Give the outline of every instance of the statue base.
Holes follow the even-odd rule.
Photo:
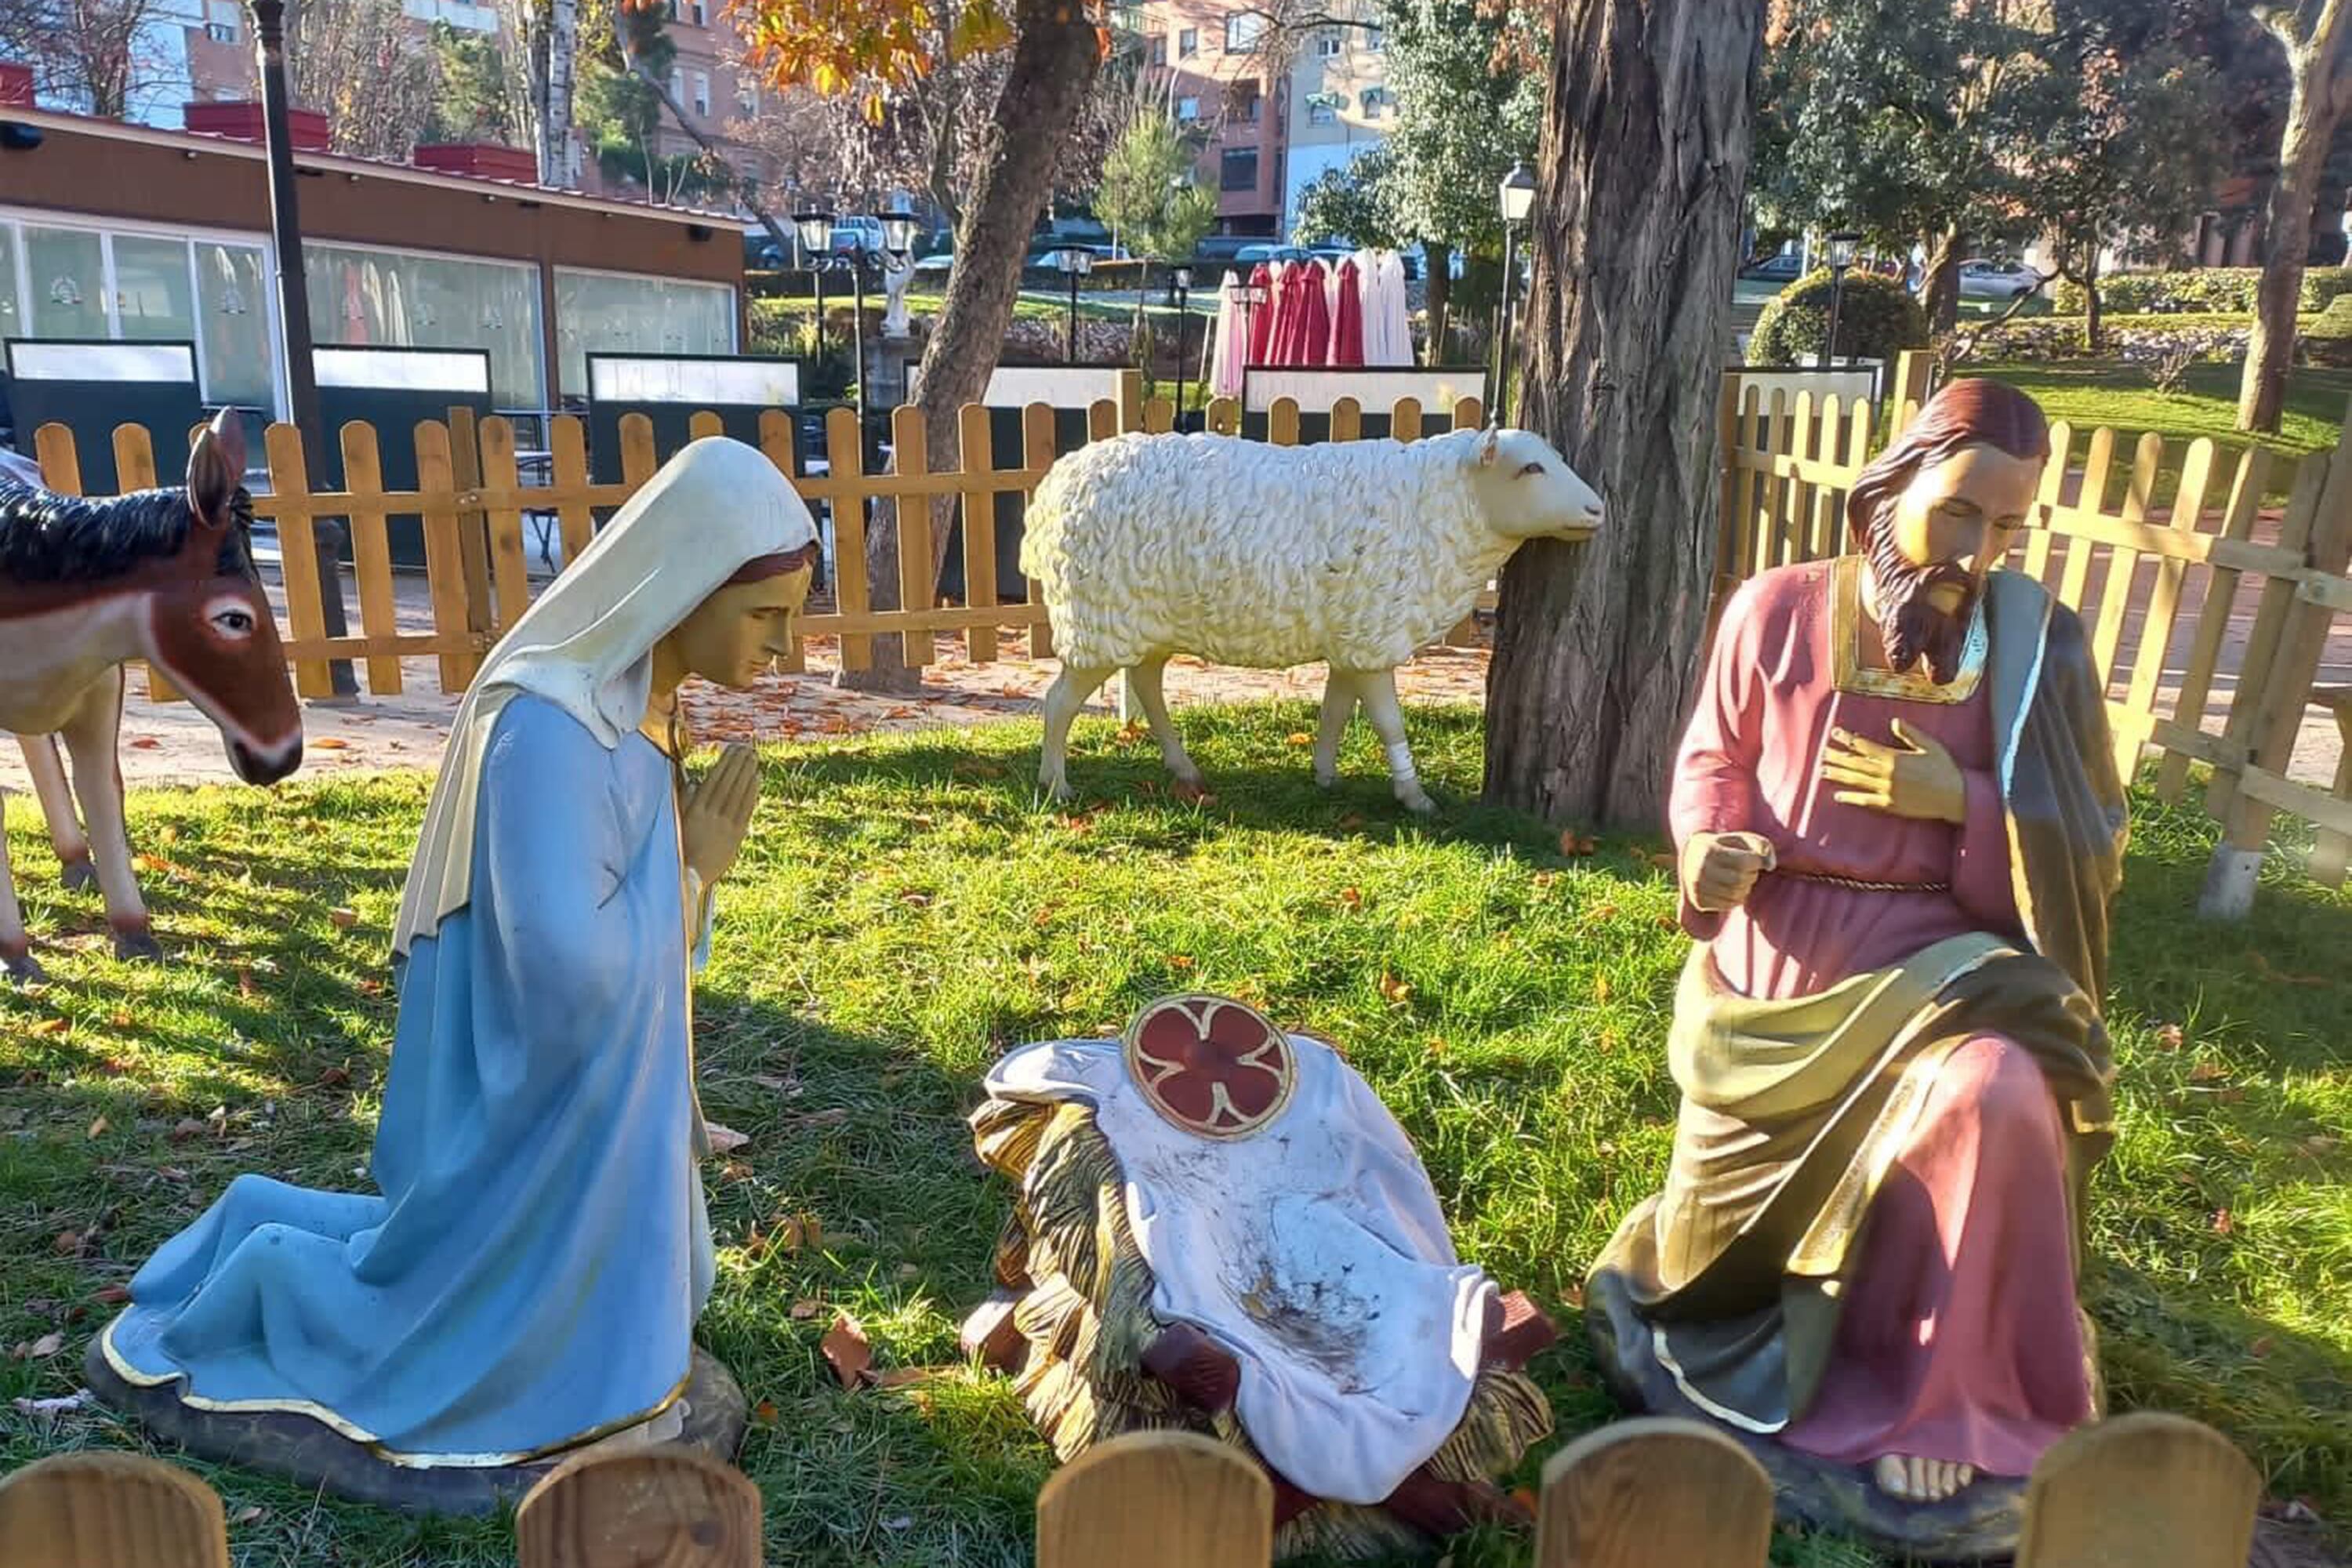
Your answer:
[[[1763,1467],[1774,1488],[1776,1511],[1781,1519],[1848,1535],[1873,1548],[1936,1564],[2005,1561],[2014,1556],[2020,1537],[2026,1482],[2021,1479],[1981,1476],[1944,1503],[1914,1503],[1882,1492],[1864,1468],[1830,1462],[1784,1446],[1771,1436],[1742,1430],[1711,1417],[1686,1395],[1651,1352],[1651,1329],[1635,1312],[1623,1278],[1603,1268],[1586,1282],[1586,1322],[1605,1382],[1621,1405],[1641,1413],[1699,1420],[1738,1441]]]
[[[498,1468],[416,1468],[394,1464],[310,1416],[286,1412],[243,1413],[198,1410],[181,1401],[173,1384],[140,1388],[117,1374],[95,1336],[84,1362],[84,1380],[103,1405],[131,1418],[157,1438],[175,1443],[194,1456],[273,1475],[349,1500],[415,1514],[486,1515],[515,1503],[572,1454],[560,1453],[532,1463]],[[693,1351],[686,1398],[689,1407],[677,1442],[730,1464],[740,1447],[749,1416],[745,1394],[729,1370],[697,1345]]]

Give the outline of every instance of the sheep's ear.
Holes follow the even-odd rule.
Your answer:
[[[1483,433],[1476,448],[1476,460],[1481,468],[1491,468],[1497,462],[1499,456],[1499,429],[1491,426]]]

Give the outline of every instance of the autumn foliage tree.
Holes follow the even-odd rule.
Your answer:
[[[869,118],[884,114],[888,87],[917,82],[952,59],[1003,51],[1008,62],[981,140],[975,172],[960,216],[945,301],[921,362],[917,407],[928,417],[928,459],[934,471],[960,466],[957,411],[982,397],[1013,318],[1031,232],[1055,186],[1060,161],[1081,118],[1110,37],[1085,0],[973,0],[950,15],[922,0],[733,0],[748,58],[780,89],[801,88],[852,101]],[[886,507],[867,532],[868,578],[876,608],[898,608],[899,578],[897,519]],[[908,689],[916,683],[893,639],[877,638],[871,672],[843,672],[842,684],[871,689]],[[921,580],[934,584],[945,552],[951,497],[933,508],[933,558]],[[943,14],[953,16],[943,34],[937,24]]]

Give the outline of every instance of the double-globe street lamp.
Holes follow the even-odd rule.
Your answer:
[[[1826,243],[1825,258],[1832,273],[1832,294],[1828,332],[1819,362],[1819,367],[1826,368],[1834,361],[1841,316],[1843,279],[1855,261],[1861,237],[1853,232],[1840,232],[1830,235]]]
[[[1174,268],[1173,281],[1177,312],[1176,321],[1177,338],[1175,353],[1178,370],[1175,427],[1180,430],[1185,429],[1188,375],[1187,343],[1189,318],[1189,293],[1192,281],[1192,269],[1189,264]]]
[[[814,277],[815,301],[815,355],[821,360],[824,354],[824,276],[827,270],[846,269],[852,278],[854,296],[853,336],[855,403],[863,432],[866,412],[866,362],[864,333],[866,267],[870,256],[862,238],[846,255],[834,253],[836,215],[828,209],[812,206],[794,213],[793,220],[805,261]],[[912,251],[918,219],[901,196],[880,217],[885,249],[891,257],[903,258]]]
[[[1488,399],[1490,417],[1499,423],[1510,388],[1510,342],[1517,262],[1515,242],[1518,226],[1529,218],[1537,192],[1537,179],[1522,162],[1516,161],[1498,184],[1498,209],[1505,229],[1502,289],[1499,308],[1493,385]]]

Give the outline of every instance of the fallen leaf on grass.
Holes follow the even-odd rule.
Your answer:
[[[755,1407],[754,1415],[758,1421],[764,1425],[772,1425],[778,1417],[777,1407],[772,1400],[761,1399]]]
[[[1359,889],[1349,886],[1342,889],[1338,897],[1338,901],[1342,907],[1351,910],[1360,908],[1364,901],[1364,897]]]
[[[824,1303],[813,1299],[803,1299],[793,1303],[790,1309],[790,1317],[794,1321],[808,1321],[814,1319],[822,1310]]]
[[[86,1388],[68,1396],[47,1398],[17,1398],[12,1401],[13,1407],[21,1414],[31,1415],[52,1415],[68,1414],[96,1405],[95,1396]]]
[[[231,1516],[228,1522],[233,1525],[241,1527],[257,1522],[265,1516],[265,1510],[257,1505],[249,1505]]]
[[[811,1113],[796,1119],[795,1125],[805,1128],[840,1126],[849,1119],[850,1111],[845,1108],[835,1108]]]
[[[2230,1210],[2226,1208],[2216,1210],[2211,1218],[2211,1227],[2215,1234],[2225,1236],[2233,1235],[2234,1222]]]
[[[1384,969],[1378,986],[1381,995],[1392,1005],[1402,1006],[1408,1003],[1412,994],[1412,987]]]
[[[1218,797],[1203,784],[1180,781],[1170,785],[1170,795],[1174,799],[1206,807],[1215,804]]]
[[[911,1385],[931,1381],[944,1374],[950,1369],[923,1367],[893,1369],[872,1378],[874,1385],[882,1389],[889,1389]]]
[[[355,910],[340,907],[331,910],[329,915],[330,922],[336,930],[348,931],[355,928],[358,922],[358,916]]]
[[[2155,1031],[2155,1040],[2164,1049],[2179,1049],[2184,1042],[2184,1032],[2180,1025],[2174,1023],[2167,1023]]]
[[[352,1079],[351,1070],[345,1066],[335,1066],[323,1070],[318,1081],[318,1087],[330,1089],[348,1086]]]
[[[77,1256],[84,1249],[85,1237],[80,1231],[68,1230],[58,1233],[53,1239],[53,1250],[60,1256]]]
[[[207,1121],[193,1118],[183,1118],[174,1123],[170,1135],[174,1142],[183,1142],[188,1139],[205,1135],[213,1131],[213,1125]]]
[[[107,1118],[102,1114],[95,1119],[89,1128],[88,1137],[94,1140],[101,1136],[108,1129],[109,1123]]]
[[[1594,1000],[1599,1003],[1608,1003],[1612,994],[1612,984],[1606,973],[1596,976],[1593,988]]]
[[[719,1154],[731,1153],[746,1146],[751,1141],[748,1135],[706,1119],[704,1123],[708,1139],[713,1152]]]
[[[1591,856],[1597,852],[1597,841],[1591,837],[1580,835],[1569,829],[1561,834],[1559,843],[1559,853],[1566,858],[1584,858]]]
[[[341,737],[330,735],[312,738],[306,742],[311,749],[329,751],[346,750],[350,748],[350,741]]]
[[[70,1026],[68,1021],[59,1016],[42,1020],[33,1025],[30,1032],[37,1037],[66,1033]]]
[[[16,1345],[12,1352],[14,1358],[20,1361],[46,1359],[61,1352],[65,1343],[65,1337],[61,1331],[53,1331],[36,1340]]]
[[[145,751],[159,750],[162,746],[161,741],[152,736],[136,736],[127,742],[131,748]]]
[[[1315,739],[1313,735],[1304,731],[1295,731],[1286,735],[1286,743],[1293,747],[1307,747],[1314,744]]]
[[[2199,1061],[2191,1069],[2189,1077],[2191,1083],[2205,1083],[2227,1077],[2227,1069],[2219,1063],[2210,1060]]]
[[[854,1389],[868,1376],[873,1358],[870,1344],[856,1321],[845,1313],[837,1313],[831,1326],[820,1343],[821,1353],[832,1367],[845,1389]]]
[[[94,1293],[94,1300],[102,1304],[121,1304],[131,1300],[131,1292],[125,1285],[110,1285],[102,1288]]]

